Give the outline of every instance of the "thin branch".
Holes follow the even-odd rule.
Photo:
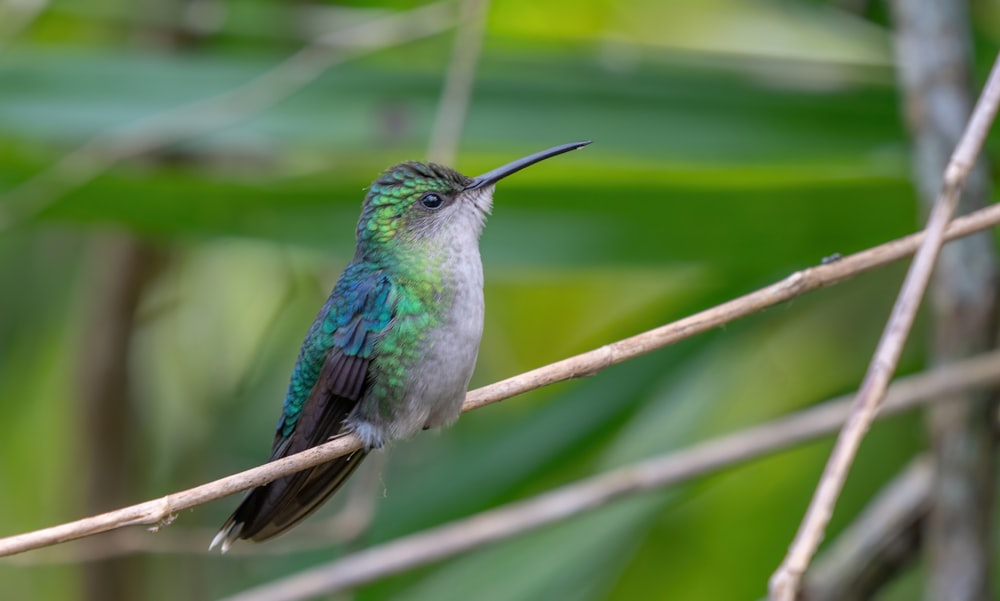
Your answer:
[[[228,598],[223,601],[294,601],[345,590],[403,571],[422,566],[598,508],[624,496],[661,488],[782,450],[836,430],[849,416],[852,395],[846,395],[827,403],[766,423],[579,481],[525,500],[513,503],[376,546]],[[1000,351],[949,367],[900,379],[893,385],[890,396],[879,415],[883,417],[944,397],[957,388],[990,386],[1000,383]]]
[[[236,124],[277,105],[316,79],[332,66],[365,56],[380,50],[439,34],[453,27],[457,21],[453,0],[438,2],[331,33],[303,48],[275,67],[244,84],[221,94],[157,114],[143,120],[115,128],[94,138],[68,154],[49,168],[6,194],[6,206],[0,210],[0,231],[37,214],[60,196],[89,182],[122,160]]]
[[[928,221],[926,235],[912,263],[860,389],[850,418],[839,436],[813,498],[787,555],[770,580],[771,601],[794,601],[800,588],[801,579],[820,543],[860,443],[872,421],[896,366],[944,240],[944,233],[957,203],[963,182],[973,165],[1000,103],[1000,54],[997,59],[976,108],[946,169],[942,188]]]
[[[0,565],[20,567],[34,567],[54,565],[83,565],[134,554],[218,555],[217,551],[209,551],[207,543],[218,533],[218,526],[193,526],[175,525],[170,528],[129,529],[123,528],[53,546],[37,549],[29,553],[0,557]],[[342,546],[355,548],[359,546],[358,540],[373,520],[367,514],[376,508],[371,487],[352,485],[353,489],[361,488],[357,495],[368,495],[366,499],[347,500],[344,507],[323,519],[313,519],[307,527],[298,529],[265,545],[253,544],[236,545],[227,551],[226,557],[279,557]],[[381,471],[373,468],[364,476],[374,480],[381,478]],[[386,453],[374,453],[376,457],[385,457]]]
[[[915,558],[919,556],[921,529],[930,507],[934,467],[932,458],[927,454],[922,454],[915,459],[885,487],[818,558],[806,573],[800,599],[811,601],[858,601],[874,598],[877,592]],[[959,399],[956,394],[943,403],[939,396],[929,405],[933,406],[959,404],[969,397]]]
[[[674,322],[593,350],[521,374],[469,392],[462,412],[473,410],[554,383],[594,374],[608,367],[685,339],[818,288],[830,285],[912,254],[923,240],[924,233],[916,233],[840,259],[834,262],[797,272],[770,286]],[[360,448],[360,442],[354,435],[347,435],[294,455],[190,489],[121,509],[48,528],[0,539],[0,557],[71,540],[130,525],[152,524],[171,519],[174,512],[194,507],[317,465]],[[953,221],[945,234],[949,240],[1000,224],[1000,205],[994,205]]]
[[[454,164],[459,140],[470,101],[479,56],[485,31],[489,0],[465,0],[462,4],[459,24],[451,58],[438,106],[428,152],[429,160],[443,164]]]

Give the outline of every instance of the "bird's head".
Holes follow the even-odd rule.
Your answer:
[[[492,198],[495,185],[499,180],[535,163],[586,145],[590,141],[566,144],[530,155],[476,177],[468,177],[450,168],[433,163],[405,162],[390,167],[372,183],[366,196],[357,230],[359,248],[418,242],[444,235],[468,235],[477,240],[492,206]]]

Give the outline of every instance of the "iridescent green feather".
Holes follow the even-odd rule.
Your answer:
[[[470,179],[434,164],[402,163],[385,172],[370,186],[357,227],[358,248],[365,248],[364,256],[357,256],[342,275],[309,331],[301,348],[286,395],[275,447],[277,453],[282,440],[291,435],[307,399],[331,350],[338,349],[345,354],[371,360],[367,380],[370,384],[365,400],[359,411],[376,419],[391,420],[391,401],[400,397],[405,386],[408,368],[419,360],[425,337],[448,309],[442,273],[436,268],[435,253],[422,242],[401,239],[400,232],[407,231],[410,205],[425,191],[461,190]]]

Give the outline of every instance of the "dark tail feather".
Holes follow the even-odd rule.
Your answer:
[[[210,550],[221,544],[221,550],[224,554],[237,539],[247,539],[259,542],[269,539],[285,532],[310,515],[343,484],[367,455],[367,451],[359,450],[308,470],[275,481],[263,486],[252,489],[222,527],[211,543]]]

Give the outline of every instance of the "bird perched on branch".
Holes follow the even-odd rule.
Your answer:
[[[339,488],[370,451],[396,439],[409,437],[421,429],[448,425],[457,419],[476,361],[484,319],[483,278],[478,241],[491,207],[495,184],[503,178],[537,162],[584,146],[590,142],[576,142],[547,149],[472,178],[434,163],[405,162],[389,168],[368,189],[356,231],[356,251],[309,330],[298,355],[275,434],[271,457],[272,461],[324,443],[331,438],[353,432],[363,441],[362,449],[251,490],[213,539],[210,548],[220,545],[224,553],[236,539],[263,541],[285,532],[312,513]]]

